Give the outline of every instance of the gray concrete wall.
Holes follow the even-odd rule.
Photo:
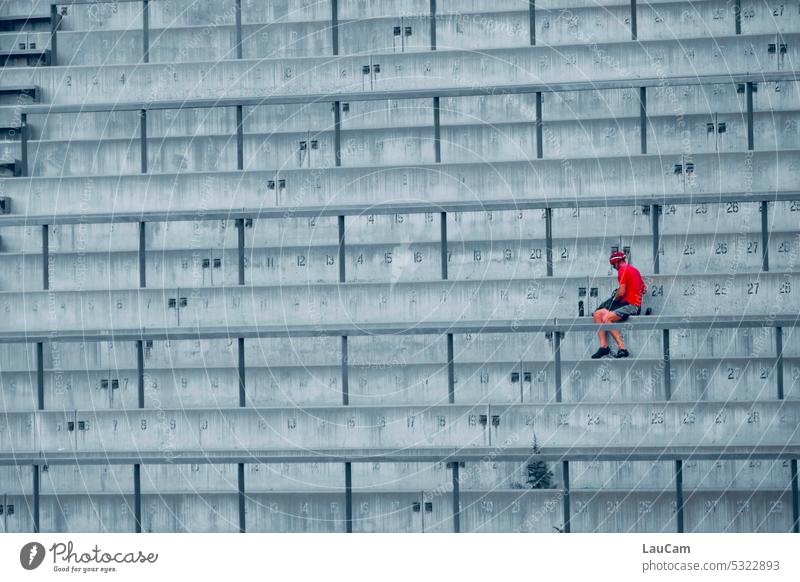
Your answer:
[[[700,154],[692,155],[695,170],[688,178],[685,172],[675,173],[675,164],[683,166],[687,160],[681,153],[663,157],[655,154],[635,157],[575,158],[514,162],[498,162],[489,164],[416,164],[412,167],[387,167],[378,172],[375,167],[303,169],[217,173],[192,173],[149,176],[111,176],[16,179],[5,180],[4,194],[10,198],[14,214],[87,214],[99,209],[113,209],[117,212],[196,210],[201,221],[204,211],[222,208],[286,208],[291,218],[294,208],[305,206],[325,206],[333,200],[338,204],[374,204],[388,202],[450,202],[482,200],[540,199],[573,199],[577,196],[647,195],[720,192],[742,192],[743,188],[758,192],[790,190],[796,182],[795,149],[778,154],[769,152]],[[641,175],[652,175],[652,181],[642,182]],[[171,193],[169,198],[159,195],[166,188]],[[285,180],[285,187],[281,187],[279,180]]]
[[[244,173],[237,172],[234,108],[148,111],[148,175],[141,176],[138,112],[29,115],[29,171],[34,177],[0,181],[16,216],[245,208],[286,208],[285,220],[255,220],[245,228],[245,284],[238,289],[237,232],[231,220],[148,222],[145,233],[147,289],[140,290],[137,223],[49,226],[49,293],[44,291],[41,228],[0,226],[0,308],[10,329],[34,331],[238,324],[405,323],[434,320],[574,317],[605,299],[616,282],[605,261],[612,246],[625,247],[652,287],[645,305],[664,315],[797,314],[798,202],[771,203],[768,216],[770,273],[762,273],[761,217],[758,203],[665,205],[660,221],[660,276],[652,277],[652,219],[641,207],[553,209],[553,277],[547,278],[545,221],[542,210],[448,213],[448,281],[442,281],[438,213],[346,216],[346,284],[340,284],[337,218],[296,218],[292,207],[420,201],[436,203],[599,196],[755,192],[796,189],[800,136],[798,83],[758,83],[753,94],[754,153],[747,151],[746,93],[732,84],[647,88],[647,155],[642,155],[637,88],[543,93],[542,144],[537,144],[535,95],[441,98],[441,163],[435,163],[432,99],[341,103],[341,168],[335,168],[334,119],[331,104],[244,107]],[[568,332],[561,341],[562,405],[556,405],[554,340],[542,334],[456,334],[453,338],[455,403],[448,405],[447,339],[428,335],[350,337],[346,363],[350,409],[344,408],[341,338],[246,339],[246,411],[239,408],[238,344],[231,340],[143,342],[144,411],[138,411],[138,366],[135,342],[43,343],[44,412],[38,412],[35,345],[0,344],[0,451],[174,451],[363,447],[500,446],[507,438],[528,449],[535,435],[540,446],[793,443],[800,383],[800,335],[783,328],[783,417],[779,417],[774,330],[671,330],[670,405],[666,405],[661,332],[625,332],[635,360],[589,361],[597,339],[591,332]],[[431,52],[429,1],[339,0],[339,60],[331,61],[330,2],[242,0],[244,62],[236,62],[233,1],[152,0],[150,4],[149,65],[142,64],[141,2],[67,7],[58,38],[59,68],[1,70],[0,84],[38,84],[45,104],[377,90],[612,79],[788,70],[795,57],[799,13],[757,0],[742,0],[742,36],[735,36],[733,7],[723,0],[638,2],[638,44],[630,40],[630,4],[619,0],[541,0],[536,4],[536,47],[530,48],[527,0],[438,1],[435,52]],[[685,531],[789,531],[792,520],[788,461],[684,461]],[[676,531],[674,462],[572,461],[571,531]],[[344,465],[339,463],[245,464],[245,518],[247,531],[345,531]],[[352,463],[354,531],[453,531],[451,470],[442,463]],[[236,464],[141,465],[142,531],[239,531]],[[553,490],[527,490],[525,463],[485,461],[461,467],[460,530],[553,532],[564,528],[562,474],[553,462]],[[130,465],[40,466],[40,531],[134,531],[133,471]],[[32,468],[0,466],[0,531],[33,531]],[[50,43],[44,26],[0,34],[0,47]],[[0,5],[0,14],[47,13],[49,5],[11,0]],[[20,139],[13,133],[0,141],[0,159],[21,159]],[[0,117],[19,121],[19,99],[2,95]],[[767,53],[774,42],[787,42],[787,55]]]
[[[211,8],[188,3],[181,5],[162,0],[150,5],[150,62],[212,61],[236,58],[233,2]],[[62,20],[59,42],[60,63],[74,65],[102,65],[139,62],[142,54],[141,5],[121,3],[114,6],[69,6]],[[330,2],[307,5],[242,4],[244,58],[272,58],[331,55]],[[339,54],[430,51],[430,14],[427,2],[383,3],[380,9],[368,3],[339,3]],[[530,43],[528,2],[511,2],[507,5],[485,4],[442,4],[437,7],[436,38],[438,50],[527,47]],[[535,33],[537,45],[558,45],[611,43],[630,36],[630,7],[619,1],[608,4],[554,3],[537,4]],[[637,38],[641,40],[668,40],[731,35],[735,29],[734,9],[722,0],[691,3],[678,2],[640,3],[637,7]],[[747,35],[796,32],[799,16],[790,10],[772,9],[760,1],[742,3],[742,33]],[[39,46],[46,46],[50,40],[44,35]]]
[[[684,463],[687,531],[788,531],[791,517],[787,496],[788,464],[780,462],[694,462]],[[672,463],[577,462],[571,464],[572,527],[577,531],[675,531],[674,466]],[[246,518],[249,531],[343,531],[342,465],[291,465],[247,465],[245,476],[248,492]],[[448,494],[439,492],[449,476],[442,465],[370,463],[354,465],[354,518],[363,531],[446,531],[447,517],[436,509],[452,502]],[[147,491],[147,531],[188,531],[223,530],[239,523],[235,510],[224,516],[225,500],[236,492],[236,471],[233,465],[161,465],[142,468],[142,488]],[[42,472],[42,500],[48,531],[53,527],[58,531],[129,531],[133,519],[119,494],[129,494],[132,484],[130,467],[52,466]],[[552,531],[563,526],[560,491],[508,489],[508,479],[494,480],[513,466],[498,463],[462,469],[461,531]],[[4,468],[8,483],[20,483],[14,491],[24,491],[30,477],[25,470]],[[494,485],[489,489],[474,486],[474,476]],[[15,506],[15,514],[6,518],[6,527],[23,516]],[[198,522],[197,515],[209,516]],[[627,487],[639,490],[628,494]],[[520,465],[512,468],[520,475]],[[89,522],[80,512],[85,509]],[[190,505],[200,503],[197,511]]]
[[[98,69],[94,67],[48,67],[9,69],[0,72],[0,81],[11,85],[34,84],[40,87],[42,101],[58,103],[92,103],[113,101],[234,97],[261,94],[265,85],[271,88],[270,94],[307,94],[362,91],[471,86],[474,79],[481,79],[481,84],[546,83],[651,77],[668,67],[670,76],[691,76],[716,74],[723,69],[732,73],[748,73],[786,70],[797,57],[793,35],[786,34],[787,53],[767,54],[767,46],[775,36],[723,37],[712,39],[688,39],[678,44],[673,41],[643,41],[644,50],[630,53],[628,43],[608,43],[601,58],[587,45],[517,49],[491,49],[484,52],[493,59],[463,51],[437,51],[433,53],[386,54],[380,56],[381,73],[362,74],[362,67],[369,63],[369,58],[344,56],[333,63],[328,57],[231,62],[219,68],[210,63],[185,63],[166,68],[162,64],[112,65]],[[745,50],[752,46],[763,47],[756,51]]]
[[[220,409],[165,411],[144,410],[122,415],[117,411],[89,411],[9,413],[3,435],[2,448],[20,453],[64,451],[120,453],[135,450],[162,456],[183,451],[230,451],[245,448],[255,450],[395,450],[406,447],[503,447],[525,448],[535,435],[543,447],[643,447],[724,445],[729,446],[780,445],[791,441],[799,410],[795,403],[761,402],[715,402],[640,404],[617,404],[611,411],[603,404],[498,405],[477,408],[462,406],[428,407],[373,407],[286,409]],[[498,421],[481,425],[478,413],[497,416]]]
[[[317,284],[244,288],[190,287],[167,289],[121,289],[117,291],[28,291],[23,295],[13,291],[0,294],[0,306],[12,326],[29,331],[123,328],[152,328],[201,326],[307,324],[369,322],[413,323],[423,317],[431,321],[478,321],[528,319],[570,318],[577,316],[580,288],[598,288],[600,297],[609,296],[617,281],[601,275],[590,278],[527,280],[504,280],[377,283]],[[797,312],[797,300],[791,290],[796,284],[793,274],[776,272],[754,276],[750,274],[682,276],[655,275],[647,277],[649,292],[646,304],[656,314],[684,314],[688,316],[737,315],[753,300],[766,305],[779,316]],[[171,308],[169,299],[176,300]]]
[[[136,130],[126,138],[80,140],[75,138],[29,142],[30,174],[34,176],[78,176],[90,174],[138,174],[141,170],[141,145]],[[441,135],[441,160],[445,163],[483,163],[491,161],[536,160],[536,125],[529,120],[518,124],[444,126]],[[618,156],[638,153],[640,148],[639,117],[567,122],[550,122],[545,125],[544,158],[563,159],[569,151],[569,157]],[[741,114],[686,116],[687,132],[680,135],[674,131],[675,117],[651,117],[651,131],[648,140],[650,150],[664,156],[743,151],[747,149],[746,121]],[[403,163],[431,164],[434,160],[433,128],[429,125],[417,128],[343,131],[341,157],[342,166],[384,166]],[[244,157],[248,169],[274,168],[281,170],[304,168],[328,168],[334,165],[334,138],[332,132],[320,129],[301,133],[276,131],[264,134],[244,134]],[[194,135],[147,139],[147,169],[152,173],[194,172],[236,170],[236,135],[231,131],[222,135]],[[770,112],[756,115],[754,130],[757,142],[765,148],[797,149],[800,139],[797,113]],[[19,148],[9,145],[7,156],[20,158]],[[725,124],[725,133],[716,133],[721,124]]]
[[[19,533],[33,531],[32,467],[28,466],[0,466],[0,501],[3,511],[0,521],[0,533]]]
[[[36,361],[35,346],[28,344],[7,344],[0,347],[0,403],[4,411],[21,410],[31,410],[36,408]]]
[[[748,329],[707,331],[673,330],[671,337],[671,389],[674,400],[767,401],[777,398],[774,333]],[[543,334],[455,334],[454,339],[455,400],[459,403],[552,403],[555,392],[553,341]],[[351,337],[348,342],[349,399],[353,405],[447,404],[447,358],[444,338],[433,336],[376,337]],[[336,405],[342,401],[341,343],[339,338],[262,339],[245,341],[247,406]],[[238,405],[238,348],[233,340],[169,341],[146,342],[143,347],[145,404],[147,408],[185,408],[232,407]],[[89,402],[94,409],[128,409],[137,407],[137,374],[134,342],[46,343],[45,348],[45,408],[74,411]],[[562,397],[565,402],[648,402],[664,400],[661,333],[628,332],[625,339],[636,355],[636,361],[588,362],[597,342],[593,333],[570,332],[562,340]],[[9,344],[3,349],[15,359],[2,370],[6,411],[25,411],[36,407],[35,355],[32,347],[25,353],[19,345]],[[785,332],[784,369],[784,394],[789,398],[796,396],[798,359],[795,338]]]

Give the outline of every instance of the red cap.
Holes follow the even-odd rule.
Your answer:
[[[610,263],[613,264],[617,262],[626,260],[626,256],[623,252],[619,251],[615,251],[611,253],[609,260]]]

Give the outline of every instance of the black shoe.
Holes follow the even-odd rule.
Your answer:
[[[629,353],[627,349],[622,349],[618,350],[615,356],[615,358],[624,358],[629,357]]]
[[[602,347],[590,357],[593,359],[599,359],[611,354],[611,352],[610,348],[606,347]]]

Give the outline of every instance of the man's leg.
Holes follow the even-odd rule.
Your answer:
[[[598,359],[610,355],[611,350],[608,347],[606,332],[603,330],[599,330],[598,335],[600,343],[600,349],[592,355],[592,359]],[[599,309],[593,313],[593,318],[596,324],[602,324],[604,320],[610,312],[606,309]]]
[[[623,341],[621,331],[617,329],[611,329],[609,331],[620,349],[625,350],[625,345]],[[604,317],[603,323],[612,323],[620,321],[622,319],[615,313],[608,310]]]
[[[607,314],[612,313],[606,309],[599,309],[593,313],[593,318],[595,323],[600,324],[604,322]],[[597,334],[599,338],[600,348],[608,348],[607,340],[607,336],[605,330],[599,330]]]

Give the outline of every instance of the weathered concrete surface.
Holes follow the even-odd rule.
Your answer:
[[[234,7],[228,3],[213,8],[192,6],[170,7],[171,2],[160,2],[150,7],[150,62],[179,62],[235,58]],[[60,64],[95,65],[139,62],[142,54],[141,7],[124,3],[111,9],[108,5],[70,7],[62,20],[59,42]],[[272,6],[242,5],[244,57],[248,58],[316,56],[332,55],[329,3],[321,2],[310,6],[293,6],[277,16]],[[339,54],[369,53],[374,54],[430,50],[430,12],[424,2],[395,3],[387,9],[376,9],[365,3],[349,6],[343,2],[339,4]],[[439,51],[457,48],[476,49],[527,47],[530,42],[528,5],[525,1],[507,5],[443,5],[437,7],[436,36]],[[630,36],[630,7],[619,1],[607,6],[537,6],[535,34],[538,45],[564,45],[614,42]],[[730,35],[735,30],[733,10],[721,1],[693,3],[690,8],[678,2],[637,5],[637,39],[642,40],[667,40]],[[747,35],[797,32],[798,16],[792,10],[775,14],[756,1],[743,4],[742,32]]]
[[[235,489],[230,493],[210,493],[172,494],[155,493],[142,495],[142,532],[239,532],[238,499]]]
[[[380,72],[362,73],[362,66],[369,64],[369,58],[344,56],[334,61],[330,57],[185,63],[166,68],[160,63],[129,65],[110,65],[99,70],[94,66],[62,67],[7,70],[0,73],[0,81],[8,85],[34,84],[40,87],[42,101],[62,104],[230,97],[263,94],[266,84],[272,94],[311,94],[340,92],[471,86],[476,78],[489,85],[644,78],[668,70],[671,76],[690,76],[716,74],[722,69],[734,73],[773,72],[788,69],[790,63],[797,60],[797,41],[792,34],[783,36],[788,46],[786,54],[767,54],[767,45],[775,39],[774,35],[669,41],[642,41],[642,50],[631,52],[628,42],[606,44],[600,54],[591,45],[578,45],[516,49],[490,49],[478,55],[467,52],[450,51],[380,55]],[[750,46],[763,47],[756,51],[748,51]]]
[[[572,200],[581,196],[658,195],[751,191],[766,192],[792,189],[798,182],[797,149],[779,152],[696,154],[689,161],[682,155],[663,157],[659,155],[600,158],[567,158],[567,165],[561,160],[537,160],[483,164],[445,164],[390,167],[327,168],[267,171],[190,173],[180,174],[45,178],[12,178],[4,181],[4,195],[10,197],[13,215],[89,214],[93,212],[196,211],[196,220],[203,220],[206,211],[269,208],[284,208],[288,217],[303,206],[327,206],[333,204],[371,204],[427,201],[436,203],[505,200]],[[694,171],[688,175],[684,170],[685,163],[694,163]]]
[[[124,495],[110,494],[106,495],[48,495],[40,497],[40,532],[113,532],[134,533],[133,495]]]
[[[686,531],[787,531],[790,524],[790,502],[786,491],[789,475],[788,462],[754,461],[685,461]],[[572,525],[575,531],[675,531],[674,466],[673,462],[571,462]],[[247,531],[343,531],[343,465],[324,464],[245,465]],[[369,531],[445,531],[452,503],[448,487],[450,475],[443,464],[385,463],[353,463],[354,506],[361,529]],[[460,471],[462,531],[546,531],[563,528],[559,467],[552,465],[554,489],[534,491],[521,489],[525,466],[517,463],[469,463]],[[142,465],[142,484],[149,513],[147,530],[194,531],[233,527],[239,517],[230,502],[237,488],[235,465]],[[134,517],[128,510],[130,498],[119,497],[132,489],[131,466],[54,466],[42,468],[43,525],[55,531],[129,531]],[[7,504],[26,500],[16,496],[29,488],[30,469],[4,466],[1,470],[12,487],[4,498]],[[17,526],[27,524],[25,506],[16,504],[13,515],[5,515],[4,531],[25,531]],[[208,519],[198,519],[191,511],[198,502],[204,506]],[[90,510],[86,515],[74,512],[75,508]]]
[[[686,532],[774,532],[789,533],[792,529],[791,496],[788,485],[776,490],[770,491],[763,487],[754,492],[744,491],[691,492],[685,496]]]
[[[671,337],[671,396],[677,400],[774,400],[778,397],[774,329],[740,330],[673,330]],[[554,341],[543,334],[454,334],[454,373],[455,401],[460,404],[546,403],[555,401]],[[350,404],[447,404],[447,354],[443,336],[356,336],[348,339],[348,388]],[[342,402],[341,339],[331,337],[281,339],[269,338],[245,339],[246,399],[248,406],[335,405]],[[145,406],[149,408],[184,408],[235,407],[238,402],[238,343],[234,340],[150,341],[143,345]],[[562,397],[565,402],[650,402],[666,399],[661,332],[627,332],[626,340],[636,359],[592,362],[587,358],[596,348],[596,335],[589,332],[570,332],[561,339]],[[137,407],[136,356],[134,342],[99,342],[75,343],[49,342],[45,344],[45,404],[47,409],[76,409],[89,402],[95,409],[129,409]],[[4,343],[0,377],[4,386],[3,411],[28,411],[36,407],[34,347]],[[791,398],[798,393],[796,344],[789,328],[784,328],[784,397]]]
[[[758,83],[753,97],[755,154],[747,153],[746,94],[733,84],[647,88],[648,156],[640,156],[638,88],[542,94],[544,161],[536,159],[535,95],[442,98],[441,161],[434,166],[432,99],[341,104],[342,166],[334,170],[333,114],[329,103],[244,109],[244,174],[237,173],[234,108],[148,112],[148,176],[119,176],[141,171],[137,112],[30,115],[29,169],[45,178],[1,181],[16,216],[241,208],[285,208],[290,218],[256,221],[245,229],[245,289],[238,289],[237,233],[231,220],[148,223],[145,233],[148,291],[138,288],[138,224],[50,225],[50,296],[42,291],[41,228],[5,225],[0,231],[0,305],[14,329],[71,329],[239,323],[418,322],[424,319],[574,316],[603,300],[615,282],[605,260],[612,246],[624,247],[647,276],[652,268],[652,218],[639,207],[553,209],[553,279],[546,280],[545,223],[541,210],[448,213],[449,282],[440,282],[439,213],[371,215],[367,206],[392,200],[439,202],[756,191],[797,188],[798,83]],[[543,334],[454,334],[455,407],[448,405],[446,338],[431,335],[349,337],[346,363],[351,410],[343,407],[342,342],[338,337],[245,340],[246,405],[278,409],[239,410],[238,344],[233,340],[143,342],[145,411],[138,411],[135,342],[44,343],[44,413],[36,412],[36,346],[0,344],[0,451],[116,452],[311,447],[348,451],[355,447],[502,446],[569,446],[627,442],[733,445],[748,443],[796,444],[796,399],[800,391],[800,338],[793,328],[783,328],[783,404],[778,402],[775,330],[670,330],[671,403],[665,406],[662,332],[626,332],[636,360],[590,362],[597,338],[590,332],[569,332],[561,339],[562,405],[555,405],[554,339]],[[429,1],[339,1],[339,62],[331,60],[330,2],[243,0],[243,62],[234,62],[233,2],[151,1],[150,62],[142,66],[141,2],[68,7],[58,39],[60,69],[2,71],[3,84],[41,84],[45,102],[103,102],[207,96],[310,92],[499,84],[661,76],[786,70],[797,55],[768,54],[768,43],[785,42],[795,52],[799,15],[756,0],[742,0],[742,37],[734,38],[734,13],[725,1],[638,3],[638,51],[630,50],[630,5],[622,0],[540,0],[536,6],[536,48],[529,48],[527,0],[437,2],[437,53],[430,52]],[[761,273],[763,245],[758,203],[665,205],[659,224],[661,278],[653,278],[647,304],[662,314],[796,314],[797,202],[770,205],[769,276]],[[790,531],[789,461],[684,461],[685,531]],[[571,531],[676,531],[675,464],[671,461],[571,461]],[[245,464],[245,519],[248,531],[345,531],[344,465],[340,463]],[[444,463],[353,463],[353,526],[356,531],[452,531],[451,472]],[[141,465],[143,531],[238,531],[237,466],[229,464]],[[553,531],[564,528],[560,465],[552,462],[554,490],[526,491],[524,462],[475,462],[461,468],[461,531]],[[134,527],[132,465],[41,466],[41,531],[132,531]],[[0,474],[1,531],[33,531],[31,467],[1,467]],[[346,285],[339,286],[337,217],[294,218],[292,209],[332,204],[365,204],[364,215],[346,217]],[[45,3],[8,1],[0,13],[48,12]],[[21,158],[17,138],[1,142],[2,159]],[[16,96],[4,95],[5,114],[19,120]],[[24,39],[47,47],[47,33],[33,32]],[[0,45],[17,40],[4,32]]]
[[[746,115],[746,99],[735,83],[703,85],[656,87],[647,88],[647,113],[652,120],[671,119],[676,126],[684,119],[683,130],[693,131],[694,123],[684,123],[693,116],[707,116],[709,122],[729,124],[743,122]],[[638,118],[640,106],[638,88],[624,89],[592,89],[581,91],[563,91],[542,94],[542,117],[546,128],[550,123]],[[28,120],[32,139],[89,139],[138,138],[139,123],[138,112],[101,112],[30,114]],[[443,127],[468,125],[530,123],[536,118],[535,94],[448,97],[440,99],[440,122]],[[340,110],[342,130],[429,127],[433,124],[433,103],[431,99],[396,99],[384,101],[356,101],[343,103]],[[332,129],[334,120],[331,106],[327,103],[311,103],[300,105],[267,105],[243,108],[244,133],[282,133],[294,131],[324,131]],[[147,122],[149,137],[216,134],[234,135],[236,127],[233,107],[219,107],[208,109],[161,110],[148,111]],[[753,98],[756,125],[754,138],[757,144],[771,145],[760,136],[762,123],[770,121],[759,114],[763,112],[790,113],[800,106],[800,94],[796,81],[760,82]],[[701,133],[707,130],[706,126],[697,129]]]
[[[553,533],[564,527],[562,508],[562,492],[555,490],[498,490],[484,492],[461,491],[461,532],[504,532],[515,533],[520,532]]]
[[[14,533],[31,532],[33,528],[33,479],[32,466],[1,466],[0,471],[0,501],[3,507],[3,513],[0,517],[0,533]]]
[[[40,467],[40,487],[41,491],[40,524],[41,531],[54,532],[134,532],[133,497],[133,467],[122,465],[115,466],[105,465],[45,466]]]
[[[8,292],[0,294],[0,307],[6,315],[9,328],[27,332],[87,329],[124,329],[243,325],[274,325],[376,323],[389,321],[411,325],[420,321],[477,321],[564,318],[577,316],[580,288],[598,288],[600,297],[609,296],[617,280],[603,276],[591,278],[520,280],[444,281],[424,283],[303,285],[276,287],[203,287],[167,289],[127,289],[110,291],[52,291]],[[741,316],[757,304],[761,313],[794,314],[798,311],[796,294],[791,291],[797,284],[795,274],[770,272],[758,274],[708,275],[654,275],[646,278],[649,289],[646,305],[657,315],[714,315]]]
[[[377,532],[395,532],[412,533],[416,532],[449,533],[453,531],[452,518],[452,499],[450,494],[442,493],[434,496],[429,492],[422,491],[414,492],[381,493],[353,491],[353,530],[366,533]]]
[[[727,232],[721,231],[714,235],[662,235],[659,256],[661,272],[678,272],[705,275],[712,271],[756,275],[762,268],[761,233]],[[447,265],[449,280],[532,279],[546,277],[546,241],[542,239],[492,240],[490,234],[483,240],[449,241]],[[409,240],[375,245],[351,243],[349,237],[345,253],[346,280],[351,283],[385,283],[434,282],[441,279],[441,248],[439,242],[417,243]],[[285,246],[279,242],[274,247],[245,249],[245,285],[261,286],[336,283],[339,278],[339,251],[337,242],[323,247],[312,244]],[[238,251],[207,247],[203,246],[176,251],[152,250],[145,252],[147,285],[156,288],[176,286],[182,288],[236,286],[239,280]],[[84,247],[76,252],[49,254],[49,287],[54,290],[93,290],[137,287],[139,279],[139,251],[115,252],[90,251]],[[553,275],[557,277],[590,277],[611,275],[606,261],[611,249],[627,247],[633,263],[646,274],[653,266],[652,235],[618,237],[610,232],[606,238],[553,238]],[[39,253],[7,253],[1,256],[5,269],[0,281],[5,291],[35,291],[41,288],[43,261]],[[794,233],[775,233],[770,237],[769,252],[773,271],[796,271],[800,254],[800,238]],[[588,315],[606,296],[581,300]],[[191,246],[184,241],[174,246]]]
[[[435,447],[525,449],[535,436],[541,447],[601,448],[704,446],[757,446],[797,444],[798,405],[795,401],[746,403],[730,402],[685,402],[642,404],[568,404],[491,406],[306,408],[302,409],[238,409],[107,411],[9,413],[2,434],[2,450],[22,454],[73,451],[77,453],[139,451],[168,457],[180,452],[247,450],[369,450],[389,452],[409,447],[421,449]]]
[[[0,411],[6,412],[16,410],[22,411],[27,410],[32,410],[36,408],[36,361],[35,346],[28,344],[9,344],[0,347]]]
[[[31,176],[129,174],[140,173],[140,142],[134,132],[130,137],[113,138],[102,135],[88,139],[66,138],[29,142],[29,172]],[[515,123],[443,125],[441,133],[441,160],[445,163],[482,163],[493,161],[535,160],[537,156],[536,126],[533,119]],[[744,151],[747,147],[746,118],[740,113],[684,116],[686,130],[675,132],[675,116],[650,116],[647,139],[649,150],[662,155]],[[545,158],[581,157],[634,155],[640,152],[641,130],[637,117],[546,122],[542,150]],[[323,168],[335,166],[334,139],[330,119],[311,130],[299,133],[273,129],[262,134],[244,133],[244,166],[250,170],[266,168],[295,169],[307,167]],[[434,161],[434,134],[430,122],[418,127],[342,130],[341,162],[342,166],[428,164]],[[219,171],[237,169],[235,131],[215,136],[196,131],[189,135],[148,139],[148,171],[152,173]],[[800,144],[797,113],[789,112],[756,113],[754,120],[754,138],[760,149],[797,149]],[[725,132],[718,133],[719,124],[724,124]]]
[[[611,491],[605,490],[590,492],[577,491],[571,494],[572,511],[571,520],[571,531],[587,533],[596,532],[672,532],[677,531],[675,512],[673,508],[674,491],[665,486],[664,490],[648,491]]]
[[[345,532],[345,498],[343,490],[339,492],[331,492],[311,494],[300,492],[279,492],[246,494],[245,507],[248,532],[278,532],[282,533],[303,532],[313,533],[318,532]],[[390,531],[399,531],[396,519],[388,525]]]

